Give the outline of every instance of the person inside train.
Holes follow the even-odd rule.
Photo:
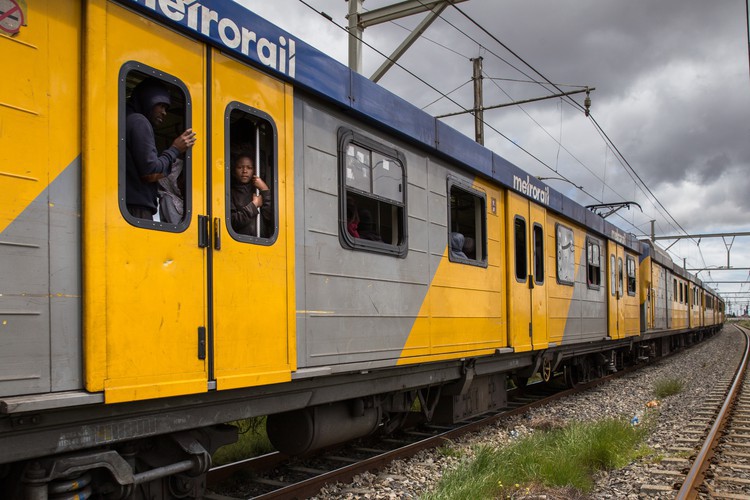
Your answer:
[[[357,208],[356,203],[352,197],[347,196],[347,226],[346,224],[347,231],[350,235],[356,238],[360,238],[358,228],[360,220]]]
[[[182,221],[184,214],[184,189],[185,181],[183,160],[179,159],[173,163],[171,174],[158,180],[159,206],[159,211],[160,221],[170,223],[178,223]]]
[[[463,246],[463,251],[467,258],[474,260],[476,259],[476,255],[475,242],[474,238],[466,236]]]
[[[273,220],[271,192],[267,184],[255,174],[255,168],[253,156],[250,152],[240,152],[233,158],[231,172],[232,177],[231,192],[231,222],[233,230],[239,234],[261,237],[261,228],[257,223],[271,224]]]
[[[157,151],[154,128],[163,124],[171,102],[169,88],[156,78],[146,78],[135,87],[127,104],[126,121],[126,206],[132,216],[142,219],[152,220],[157,210],[158,180],[169,175],[177,158],[195,144],[196,135],[190,127],[172,141],[172,145],[160,152]]]
[[[467,259],[466,255],[463,251],[464,242],[465,238],[463,234],[458,232],[450,232],[450,252],[452,256],[460,258]]]
[[[373,217],[370,211],[366,209],[360,210],[358,230],[360,238],[372,241],[383,241],[377,230]]]

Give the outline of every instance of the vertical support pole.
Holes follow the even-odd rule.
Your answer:
[[[655,243],[655,220],[652,220],[650,221],[651,225],[651,239],[652,243]]]
[[[260,169],[260,126],[256,124],[255,131],[255,172],[258,177],[262,179]],[[260,212],[263,207],[260,207],[256,216],[256,237],[260,237],[261,233],[261,216]],[[255,189],[256,195],[260,195],[259,189],[257,188]]]
[[[346,0],[349,4],[348,22],[349,40],[349,68],[358,73],[362,74],[362,44],[363,30],[359,25],[359,15],[362,9],[362,2],[365,0]]]
[[[482,73],[482,62],[483,58],[481,56],[470,60],[473,62],[473,75],[472,79],[474,84],[474,104],[475,126],[475,141],[484,146],[484,135],[483,131],[484,127],[483,114]]]

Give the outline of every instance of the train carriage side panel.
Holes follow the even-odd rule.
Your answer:
[[[468,355],[490,354],[506,343],[501,309],[500,228],[497,214],[491,214],[492,198],[499,198],[498,191],[423,153],[318,103],[314,98],[298,95],[295,103],[297,224],[304,228],[297,240],[297,313],[299,377],[322,370],[338,371],[360,366],[387,366],[399,363],[453,358]],[[486,265],[450,258],[448,248],[450,205],[449,189],[457,190],[454,195],[475,204],[477,226],[485,223],[487,239],[477,243],[477,252],[489,256]],[[356,211],[361,230],[380,214],[378,241],[345,235],[349,210]],[[389,177],[395,171],[401,186],[389,195],[377,195],[377,177],[383,158]],[[406,211],[405,226],[395,232],[402,209]],[[404,198],[397,194],[403,188]]]
[[[605,291],[607,286],[604,281],[606,274],[603,256],[606,248],[603,239],[586,233],[583,228],[555,215],[548,215],[549,245],[551,249],[552,263],[549,273],[549,307],[550,341],[560,344],[568,344],[601,340],[607,336]]]
[[[25,22],[14,36],[0,35],[0,51],[3,55],[5,77],[0,80],[0,193],[0,311],[0,396],[72,390],[82,388],[80,320],[80,146],[81,142],[80,5],[41,0],[28,3]]]
[[[642,333],[653,328],[654,321],[655,303],[654,283],[652,282],[653,272],[653,262],[650,255],[646,255],[642,252],[640,256],[639,273],[639,278],[640,314],[641,318],[640,329]]]

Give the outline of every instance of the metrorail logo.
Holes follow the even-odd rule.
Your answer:
[[[274,42],[239,24],[233,18],[221,16],[218,10],[213,10],[201,4],[198,0],[135,0],[139,3],[142,1],[146,7],[158,12],[168,18],[212,39],[217,40],[230,49],[240,52],[275,70],[294,78],[296,69],[296,50],[295,41],[282,35],[278,35],[278,41]]]
[[[531,183],[530,176],[526,176],[526,180],[514,175],[513,180],[513,188],[518,191],[530,197],[534,200],[549,206],[549,187],[541,188]]]

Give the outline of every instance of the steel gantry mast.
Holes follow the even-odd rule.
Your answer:
[[[424,12],[430,12],[421,22],[394,51],[370,78],[373,82],[377,82],[440,15],[449,5],[464,2],[468,0],[408,0],[366,12],[363,12],[362,7],[364,0],[347,0],[349,4],[348,22],[349,40],[349,68],[362,75],[362,41],[365,28]]]

